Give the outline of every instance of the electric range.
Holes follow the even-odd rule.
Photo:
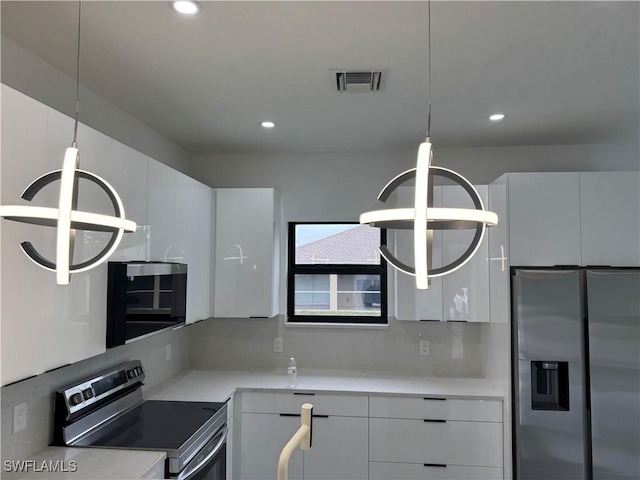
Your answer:
[[[167,453],[165,477],[183,480],[201,478],[225,478],[226,463],[227,409],[226,403],[206,402],[143,400],[141,388],[145,377],[143,366],[139,360],[134,360],[73,383],[55,393],[54,441],[56,445],[126,449],[159,450]]]

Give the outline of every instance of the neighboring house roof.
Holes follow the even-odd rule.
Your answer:
[[[378,248],[380,244],[380,236],[379,229],[363,225],[319,240],[296,247],[296,264],[336,264],[340,263],[357,264],[373,264],[379,262],[380,256]]]

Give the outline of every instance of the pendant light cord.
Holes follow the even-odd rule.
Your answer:
[[[431,75],[431,2],[430,0],[427,2],[428,10],[428,105],[427,128],[427,141],[430,141],[431,117],[431,86],[432,82]]]
[[[82,2],[83,1],[79,0],[78,5],[78,13],[77,48],[76,71],[76,99],[75,118],[74,133],[73,138],[72,147],[77,147],[77,133],[78,129],[79,107],[79,90],[80,82],[79,84],[80,72],[80,46],[81,24],[81,14]]]

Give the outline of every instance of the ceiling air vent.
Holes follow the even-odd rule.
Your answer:
[[[347,70],[343,69],[330,69],[332,87],[335,91],[340,92],[355,93],[383,91],[385,87],[388,74],[388,69],[365,70],[363,69],[351,69]]]

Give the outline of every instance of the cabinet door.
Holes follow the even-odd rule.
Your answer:
[[[489,209],[498,215],[498,225],[488,229],[489,253],[489,282],[491,322],[506,323],[510,321],[510,313],[509,309],[510,299],[510,280],[509,245],[508,232],[509,224],[507,206],[507,176],[505,175],[488,185],[488,195]]]
[[[327,417],[313,417],[313,434],[311,450],[304,452],[304,480],[329,480],[366,479],[368,474],[368,419],[363,417],[348,417],[331,416]]]
[[[147,215],[149,244],[147,248],[148,261],[180,261],[182,255],[176,245],[175,238],[176,194],[176,171],[161,163],[150,159],[148,163],[148,211]]]
[[[445,320],[476,322],[490,322],[489,305],[488,239],[485,230],[485,235],[474,256],[464,265],[459,269],[443,277],[443,308]],[[475,229],[464,230],[443,230],[442,236],[443,264],[448,264],[458,259],[469,247],[475,234]],[[442,186],[442,203],[447,208],[456,208],[475,209],[473,201],[466,191],[460,186]],[[487,194],[487,186],[480,185],[476,187],[485,208],[488,203]]]
[[[497,467],[503,467],[502,423],[455,421],[412,420],[371,418],[369,422],[370,432],[370,461],[420,463],[446,464]]]
[[[432,320],[439,321],[443,320],[442,290],[443,286],[442,277],[431,278],[428,290],[420,290],[416,289],[415,277],[398,271],[394,269],[396,288],[396,317],[400,320]],[[395,253],[398,259],[410,265],[414,264],[413,230],[395,230]],[[432,267],[442,267],[442,231],[436,230],[433,234]],[[409,207],[414,205],[414,187],[402,187],[397,189],[398,201],[398,207]],[[442,187],[434,187],[433,207],[442,207]]]
[[[582,265],[634,266],[640,265],[640,172],[599,172],[597,173],[580,173],[580,196]]]
[[[511,265],[523,266],[581,265],[580,238],[580,198],[578,173],[509,173],[508,182],[509,228],[511,259]]]
[[[300,417],[281,416],[277,414],[243,413],[241,423],[240,478],[244,480],[259,480],[276,479],[278,460],[282,449],[300,426]],[[298,447],[290,458],[288,470],[288,479],[303,479],[303,453]]]
[[[105,352],[107,268],[104,263],[88,271],[72,275],[68,286],[57,286],[54,277],[43,283],[40,292],[44,307],[42,314],[41,338],[47,339],[47,345],[41,353],[42,371],[56,368]],[[117,177],[109,176],[105,166],[111,159],[114,140],[84,125],[80,125],[78,131],[79,167],[102,177],[118,191]],[[73,119],[49,108],[47,144],[50,170],[61,168],[63,155],[73,135]],[[104,192],[91,182],[80,179],[78,185],[77,210],[113,215],[113,207]],[[110,233],[76,230],[73,262],[78,263],[91,258],[101,251],[111,237]],[[45,233],[45,245],[56,245],[56,229],[48,229]],[[58,191],[60,183],[55,183],[54,191]]]
[[[370,480],[460,480],[498,480],[503,478],[503,472],[502,468],[490,467],[476,467],[452,465],[437,465],[406,463],[398,463],[370,462],[369,475]]]
[[[243,188],[239,189],[216,189],[216,224],[215,235],[216,241],[214,317],[274,317],[278,312],[276,290],[276,272],[275,268],[276,244],[274,240],[276,224],[276,206],[277,194],[272,188]]]
[[[2,279],[1,303],[2,385],[25,378],[40,372],[40,355],[42,351],[40,327],[42,319],[42,298],[40,294],[42,282],[47,281],[55,283],[55,274],[45,271],[27,258],[20,248],[20,242],[31,241],[37,249],[42,249],[45,228],[38,226],[0,219],[1,245],[2,260],[0,264]],[[26,187],[34,180],[49,171],[47,163],[47,107],[2,84],[1,89],[2,112],[2,131],[1,154],[2,164],[1,187],[1,205],[30,205],[19,197]],[[48,192],[42,191],[46,199],[38,195],[37,205],[56,206],[55,195],[47,196]],[[62,152],[59,158],[62,163]]]
[[[211,210],[211,188],[181,173],[176,172],[176,189],[175,252],[179,252],[180,262],[188,264],[187,285],[187,304],[186,319],[187,323],[192,323],[209,317],[210,292]]]

